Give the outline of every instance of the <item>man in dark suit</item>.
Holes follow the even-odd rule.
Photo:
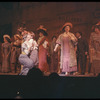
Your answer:
[[[77,49],[76,54],[77,52],[77,60],[78,66],[80,65],[81,73],[83,76],[85,74],[86,70],[86,65],[88,54],[88,52],[89,48],[88,43],[86,39],[82,37],[82,33],[80,32],[76,32],[75,34],[78,40]],[[78,70],[79,72],[79,69]],[[78,67],[78,68],[79,68],[79,67]]]

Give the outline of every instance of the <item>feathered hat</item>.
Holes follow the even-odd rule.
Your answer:
[[[49,34],[45,31],[47,31],[46,27],[45,29],[43,25],[40,25],[38,29],[37,27],[37,32],[40,33],[40,32],[43,33],[44,36],[47,36]]]

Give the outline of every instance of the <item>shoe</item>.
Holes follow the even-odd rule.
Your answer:
[[[73,75],[80,75],[80,73],[78,72],[74,72]]]
[[[88,75],[90,73],[86,72],[85,75]]]
[[[98,76],[98,73],[94,73],[94,76]]]

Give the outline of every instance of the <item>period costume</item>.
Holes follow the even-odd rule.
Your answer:
[[[11,48],[11,43],[7,42],[3,42],[5,43],[2,43],[2,48],[1,46],[2,54],[2,72],[6,73],[10,72],[10,62]],[[5,37],[9,39],[10,41],[10,37],[11,36],[7,35],[2,36],[5,38]]]
[[[51,60],[50,67],[50,72],[58,72],[59,68],[58,67],[58,49],[57,52],[54,52],[55,44],[56,46],[56,41],[52,41],[50,45],[50,59],[51,57],[50,62]]]
[[[57,44],[61,45],[61,52],[60,63],[60,67],[62,70],[62,72],[72,72],[77,71],[77,64],[76,55],[75,48],[74,48],[77,43],[77,40],[73,33],[69,32],[68,31],[67,35],[65,31],[63,34],[59,35],[59,36],[56,42]]]
[[[47,36],[41,36],[43,37],[39,37],[38,42],[37,42],[39,46],[39,66],[38,66],[41,71],[46,72],[48,71],[48,67],[47,58],[48,49],[47,51],[48,43],[48,41],[46,37]]]
[[[21,39],[18,39],[13,42],[12,43],[11,56],[10,60],[11,66],[11,68],[12,72],[16,72],[20,71],[20,65],[18,59],[18,58],[21,53]],[[20,37],[19,34],[18,36]],[[15,36],[17,36],[16,34]]]
[[[87,55],[85,55],[86,51],[88,53],[89,48],[88,43],[86,39],[82,37],[78,38],[77,51],[77,56],[78,66],[78,68],[80,63],[81,73],[81,74],[85,74],[86,70],[86,69]],[[79,71],[79,70],[78,69],[78,71]]]
[[[43,72],[48,72],[49,70],[49,66],[47,60],[47,56],[48,52],[49,42],[47,38],[47,34],[48,35],[46,31],[48,30],[46,29],[45,29],[43,25],[39,25],[41,26],[38,28],[37,27],[37,31],[40,36],[37,42],[38,43],[39,51],[38,49],[39,53],[39,63],[38,68]]]
[[[31,49],[32,46],[29,42],[28,40],[28,42],[24,41],[21,46],[21,53],[19,57],[19,61],[22,66],[23,64],[23,66],[19,75],[27,75],[28,71],[32,68],[34,67],[34,63],[32,59],[29,58],[29,55],[32,48]],[[27,38],[27,35],[25,35],[24,38]]]
[[[37,40],[32,39],[31,38],[29,42],[32,44],[32,42],[34,46],[33,47],[31,51],[29,56],[32,61],[33,61],[35,66],[37,66],[39,64],[38,53],[38,45],[36,41]]]
[[[92,65],[92,66],[94,73],[100,73],[100,32],[98,35],[96,32],[92,32],[90,38],[90,43],[89,47],[90,55],[90,62]]]

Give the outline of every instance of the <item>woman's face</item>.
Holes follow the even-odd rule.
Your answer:
[[[77,31],[76,36],[78,39],[80,36],[80,35]]]
[[[4,42],[7,42],[6,38],[4,38]]]
[[[70,26],[65,26],[65,32],[69,32],[70,30]]]
[[[41,31],[39,34],[40,37],[44,35],[43,34]]]
[[[28,33],[25,29],[21,34],[23,36]]]
[[[26,41],[27,40],[28,42],[31,38],[31,34],[30,36],[28,33]]]

